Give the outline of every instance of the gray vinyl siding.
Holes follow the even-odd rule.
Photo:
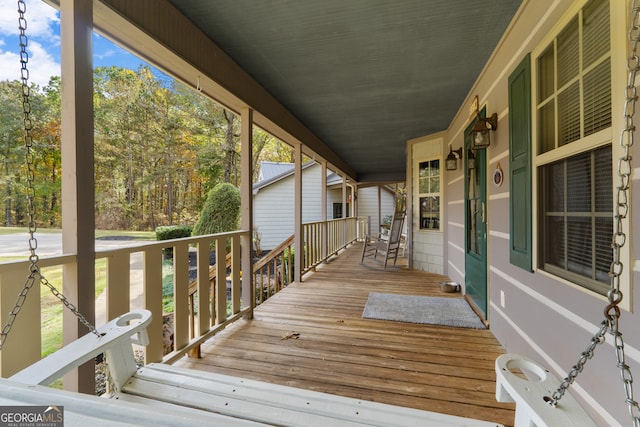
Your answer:
[[[379,211],[383,221],[386,215],[393,215],[394,209],[394,195],[385,189],[380,189],[380,197],[381,203],[380,212],[378,209],[378,186],[366,187],[358,190],[358,216],[367,218],[369,226],[369,234],[376,234],[380,232]]]
[[[259,190],[254,197],[254,226],[262,233],[261,244],[261,250],[274,249],[294,232],[294,176],[290,175]],[[303,183],[302,222],[320,221],[322,217],[321,210],[321,167],[316,164],[303,170],[302,179]]]
[[[498,112],[499,127],[491,136],[491,146],[487,148],[488,293],[489,297],[488,318],[491,330],[508,352],[523,354],[539,362],[561,379],[566,375],[589,343],[604,317],[605,299],[534,267],[534,273],[510,264],[509,133],[508,78],[526,55],[544,44],[543,40],[557,23],[562,28],[570,19],[562,16],[571,9],[574,14],[585,2],[524,1],[523,6],[445,133],[422,136],[419,141],[444,136],[443,148],[446,153],[450,144],[455,149],[463,145],[464,130],[470,123],[469,106],[476,94],[488,113]],[[593,359],[589,361],[571,391],[599,425],[627,425],[630,421],[611,337],[607,334],[607,343],[598,347]],[[443,178],[444,230],[443,248],[445,272],[451,279],[463,283],[465,274],[464,185],[463,170],[459,166],[456,171],[446,171]],[[635,376],[640,375],[640,335],[637,327],[640,323],[640,298],[635,293],[640,292],[640,216],[637,209],[632,212],[631,231],[626,228],[634,252],[623,268],[631,270],[632,291],[624,295],[626,301],[633,300],[632,312],[624,310],[619,324],[625,340],[626,360]],[[624,66],[626,23],[616,7],[628,3],[611,0],[613,37],[612,47],[613,115],[612,143],[616,145],[620,129],[615,127],[621,120],[624,91],[615,85],[626,80]],[[416,268],[425,243],[422,234],[416,230],[414,215],[413,246],[412,259]],[[640,198],[640,175],[637,161],[634,165],[631,202],[637,208]],[[499,162],[504,174],[504,182],[500,188],[491,179]],[[640,159],[640,147],[633,145],[633,159]],[[537,221],[534,192],[533,226]],[[535,182],[537,171],[534,163],[531,174]],[[535,56],[530,62],[535,68]],[[533,234],[534,251],[537,242]],[[614,186],[618,180],[614,175]]]

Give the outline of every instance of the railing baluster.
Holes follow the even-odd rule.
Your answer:
[[[177,243],[174,247],[173,251],[174,293],[173,297],[174,313],[174,325],[173,329],[174,335],[174,350],[180,350],[189,343],[189,327],[188,286],[189,282],[188,273],[189,264],[188,259],[188,244],[184,243]]]
[[[148,248],[144,252],[143,259],[144,269],[143,273],[144,303],[145,308],[150,310],[152,314],[152,320],[148,328],[148,334],[150,342],[145,351],[145,364],[162,361],[163,353],[163,328],[162,295],[162,246],[153,246]]]
[[[198,321],[198,325],[197,336],[202,336],[209,328],[212,325],[210,299],[211,292],[210,290],[213,286],[210,280],[210,240],[198,241],[197,248],[197,263],[196,290],[198,297],[197,311]]]
[[[106,314],[105,323],[121,315],[130,311],[130,253],[126,252],[118,252],[106,258],[106,286],[105,290],[106,302]]]
[[[227,299],[226,284],[226,269],[224,266],[224,261],[226,258],[226,237],[216,237],[216,280],[217,286],[215,298],[216,300],[216,324],[222,324],[226,319],[226,303]]]

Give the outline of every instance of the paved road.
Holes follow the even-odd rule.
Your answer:
[[[138,309],[143,308],[142,265],[142,253],[133,253],[130,258],[130,285],[131,309]],[[27,233],[17,233],[13,234],[0,235],[0,257],[6,256],[17,257],[24,256],[26,260],[29,254],[29,242]],[[35,237],[37,241],[37,254],[42,257],[62,254],[62,238],[60,233],[36,233]],[[142,245],[146,242],[123,236],[117,238],[97,239],[95,243],[96,250],[123,247]],[[95,324],[99,326],[106,322],[105,312],[106,308],[106,296],[104,292],[96,300]]]
[[[14,233],[12,234],[0,235],[0,257],[5,256],[23,256],[27,257],[29,254],[29,238],[27,233]],[[37,241],[37,246],[36,251],[39,256],[56,255],[62,254],[62,237],[60,233],[36,233],[35,237]],[[126,236],[97,239],[95,243],[96,250],[122,247],[135,246],[143,244],[145,242],[138,239],[133,239]]]

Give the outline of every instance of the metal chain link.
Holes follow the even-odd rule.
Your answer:
[[[619,143],[623,151],[618,161],[618,174],[620,182],[617,191],[615,203],[614,228],[611,245],[613,254],[613,259],[610,266],[610,288],[607,294],[608,304],[604,311],[605,320],[601,324],[601,328],[592,338],[591,342],[569,374],[550,398],[544,397],[552,406],[556,406],[559,401],[584,367],[585,363],[592,358],[595,347],[605,341],[605,336],[607,329],[614,339],[617,363],[624,386],[625,398],[634,427],[640,427],[640,406],[634,399],[633,378],[630,368],[626,363],[623,338],[619,330],[619,319],[621,312],[618,306],[624,297],[620,287],[620,283],[624,266],[621,260],[621,250],[625,244],[627,236],[624,230],[624,221],[627,217],[629,210],[629,187],[632,170],[631,165],[631,149],[634,143],[635,126],[634,122],[635,108],[638,99],[636,85],[636,80],[640,65],[640,0],[632,0],[628,38],[631,44],[631,48],[627,61],[628,80],[625,90],[625,101],[624,110],[625,126],[620,135]]]
[[[26,34],[27,22],[25,17],[26,5],[24,0],[18,0],[18,20],[21,70],[22,103],[23,107],[24,141],[26,152],[25,157],[27,169],[27,210],[29,243],[29,274],[5,325],[0,333],[0,349],[1,351],[11,330],[17,316],[25,302],[29,291],[37,281],[48,288],[54,296],[78,318],[81,323],[97,336],[102,336],[93,325],[78,311],[77,307],[73,304],[46,279],[41,274],[38,264],[39,257],[36,253],[38,244],[35,234],[37,229],[35,221],[35,199],[33,141],[32,133],[33,125],[31,119],[31,110],[28,63],[29,56],[27,52],[28,38]]]

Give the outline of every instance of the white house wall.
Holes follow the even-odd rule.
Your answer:
[[[378,205],[378,188],[377,186],[358,188],[358,216],[368,218],[369,230],[369,234],[374,234],[379,233],[380,228],[379,213],[382,219],[386,216],[393,215],[394,209],[394,195],[387,190],[383,189],[380,190],[380,212]]]
[[[584,290],[536,268],[536,217],[534,200],[534,273],[528,272],[511,264],[509,260],[510,233],[509,202],[509,136],[508,77],[524,57],[539,46],[556,24],[563,26],[569,21],[565,13],[579,9],[587,1],[551,0],[525,0],[498,47],[444,135],[441,147],[448,153],[448,146],[463,147],[464,131],[470,122],[469,107],[473,98],[478,95],[480,108],[486,105],[488,114],[498,113],[499,122],[497,131],[491,134],[491,146],[487,149],[488,291],[489,304],[488,315],[491,330],[508,352],[524,354],[540,362],[561,378],[565,376],[586,348],[603,319],[603,311],[607,303],[605,298]],[[613,347],[609,335],[606,344],[600,346],[571,390],[600,425],[627,425],[631,423]],[[464,198],[463,170],[459,167],[457,171],[444,171],[443,204],[445,209],[443,251],[445,255],[444,272],[454,280],[464,284],[465,265]],[[631,274],[623,278],[627,284],[631,283],[631,291],[624,295],[625,303],[633,301],[629,311],[624,310],[619,324],[625,340],[626,361],[635,375],[640,377],[640,307],[636,295],[640,281],[640,232],[640,216],[634,210],[627,240],[635,249],[623,267]],[[611,49],[613,132],[614,158],[618,158],[616,148],[623,111],[625,72],[625,41],[627,21],[621,8],[612,7],[611,24],[615,34]],[[640,197],[640,168],[636,162],[633,175],[631,205],[638,210]],[[506,174],[502,187],[496,187],[490,179],[499,161]],[[414,252],[424,236],[414,231]],[[640,147],[635,143],[633,160],[640,159]],[[628,0],[611,0],[612,5],[628,4]],[[534,181],[537,172],[534,165],[532,172]],[[531,65],[535,68],[535,58],[531,57]]]
[[[333,205],[336,203],[342,203],[342,189],[336,189],[332,188],[327,190],[327,219],[333,219]]]
[[[261,234],[261,246],[262,250],[274,248],[294,233],[294,184],[293,175],[288,176],[261,189],[254,196],[254,226]],[[322,217],[321,211],[322,207],[320,178],[321,172],[321,166],[316,164],[304,169],[302,175],[303,185],[302,222],[320,221]]]

